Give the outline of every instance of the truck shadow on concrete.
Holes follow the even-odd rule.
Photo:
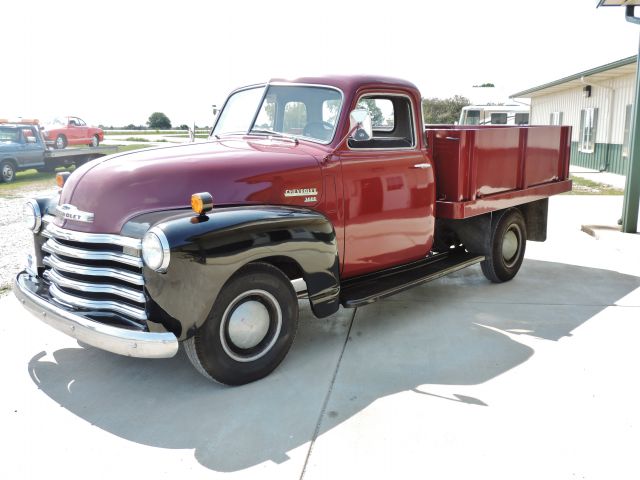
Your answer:
[[[438,400],[491,408],[487,401],[475,397],[468,387],[480,384],[524,363],[536,352],[517,338],[527,336],[556,341],[567,336],[599,312],[640,287],[640,278],[605,270],[528,260],[516,280],[499,286],[488,283],[477,266],[358,310],[343,310],[328,319],[315,320],[307,308],[303,309],[299,332],[291,352],[274,374],[259,382],[234,388],[213,384],[196,373],[182,352],[174,358],[163,360],[129,359],[88,347],[56,350],[49,357],[43,352],[34,356],[28,366],[31,378],[45,394],[72,413],[111,434],[148,446],[175,449],[193,449],[198,463],[212,470],[226,472],[241,470],[265,462],[288,462],[290,452],[359,413],[378,399],[401,392],[412,391]],[[331,394],[325,406],[325,399],[331,386]]]

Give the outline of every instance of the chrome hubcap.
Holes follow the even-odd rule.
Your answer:
[[[229,337],[232,343],[239,348],[244,349],[252,348],[259,344],[267,334],[269,326],[269,311],[260,301],[250,300],[243,303],[234,310],[229,320],[228,331]]]
[[[60,137],[58,137],[56,141],[56,145],[60,148],[62,148],[64,144],[63,139]]]
[[[282,313],[278,302],[275,297],[265,290],[249,290],[241,294],[232,301],[225,311],[220,326],[220,338],[222,346],[226,354],[233,359],[240,362],[248,362],[256,360],[268,353],[277,341],[282,327]]]
[[[4,165],[2,171],[2,175],[3,179],[8,180],[12,178],[13,176],[13,170],[11,166],[9,165]]]
[[[510,266],[517,258],[517,254],[519,249],[519,239],[517,234],[512,227],[505,233],[502,244],[502,253],[504,261]]]

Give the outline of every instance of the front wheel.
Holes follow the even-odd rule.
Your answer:
[[[266,263],[253,263],[242,268],[227,282],[219,294],[205,323],[184,344],[188,358],[197,370],[206,377],[220,383],[230,385],[242,385],[265,377],[281,363],[293,343],[298,324],[298,306],[297,297],[290,281],[280,270]]]
[[[14,181],[16,172],[13,162],[8,160],[6,160],[0,163],[0,178],[2,182],[10,183],[10,182]]]
[[[99,137],[98,135],[94,135],[92,138],[91,143],[88,145],[91,147],[98,147],[99,145]]]
[[[491,233],[490,252],[481,263],[481,268],[486,278],[495,283],[500,283],[511,280],[518,273],[524,258],[527,237],[525,220],[519,210],[509,210],[502,215],[492,227]]]

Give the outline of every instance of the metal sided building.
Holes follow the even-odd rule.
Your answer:
[[[626,58],[511,95],[511,98],[531,98],[531,125],[572,125],[572,133],[571,164],[606,172],[627,175],[630,148],[629,141],[629,132],[632,120],[632,105],[635,93],[636,55]]]

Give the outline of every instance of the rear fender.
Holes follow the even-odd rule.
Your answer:
[[[339,306],[339,266],[337,244],[332,224],[325,216],[307,209],[277,206],[245,206],[216,209],[204,217],[185,211],[160,218],[160,213],[144,215],[126,223],[122,233],[132,236],[137,229],[138,236],[152,226],[159,226],[166,235],[172,255],[166,273],[159,273],[144,266],[143,271],[147,293],[152,300],[149,304],[150,329],[169,330],[182,340],[190,337],[206,320],[220,291],[232,275],[246,264],[258,261],[270,263],[281,268],[292,279],[301,275],[306,284],[312,310],[317,317],[324,317],[335,313]]]
[[[504,209],[465,219],[436,219],[436,240],[440,240],[438,247],[441,251],[451,247],[453,241],[460,241],[469,252],[485,255],[489,254],[491,250],[491,237],[492,227],[497,224],[504,214],[512,209]],[[542,242],[546,240],[547,232],[548,198],[543,199],[513,207],[521,212],[525,220],[527,232],[527,240]]]

